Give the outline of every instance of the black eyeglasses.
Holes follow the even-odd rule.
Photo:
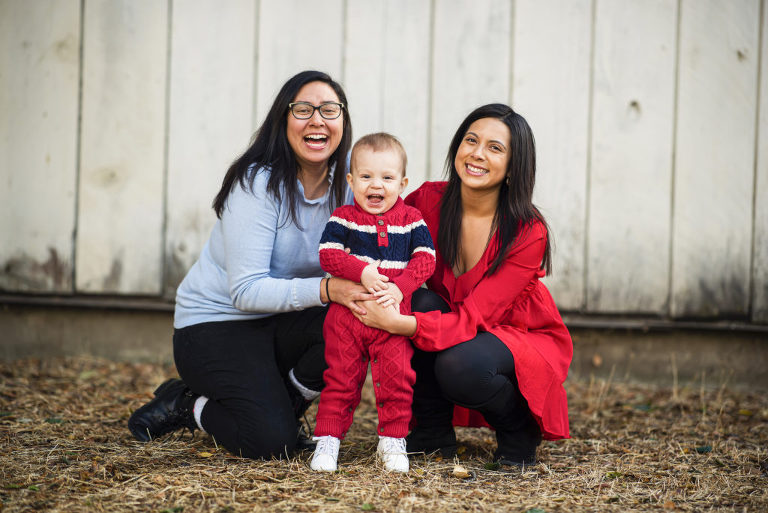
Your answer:
[[[341,114],[344,107],[344,104],[336,102],[325,102],[318,106],[315,106],[307,102],[293,102],[288,105],[289,110],[294,117],[302,120],[311,118],[314,114],[315,110],[319,111],[321,117],[329,120],[338,118]]]

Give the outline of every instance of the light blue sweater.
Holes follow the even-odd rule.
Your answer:
[[[190,269],[177,290],[174,327],[178,329],[205,322],[254,319],[284,312],[322,305],[320,294],[320,283],[324,274],[320,266],[318,250],[320,238],[331,211],[328,204],[330,190],[321,198],[310,200],[305,199],[302,184],[298,183],[299,197],[296,214],[303,231],[290,221],[288,202],[285,193],[281,190],[282,201],[278,201],[266,189],[270,170],[262,168],[257,171],[252,190],[245,190],[237,183],[228,197],[220,219],[216,223],[199,259]],[[345,204],[352,201],[352,193],[347,186]]]

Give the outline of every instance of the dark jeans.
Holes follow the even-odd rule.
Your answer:
[[[301,311],[279,314],[262,319],[203,323],[176,330],[173,338],[175,363],[180,376],[193,392],[210,398],[201,415],[201,425],[216,441],[234,454],[249,458],[278,457],[294,450],[297,438],[297,423],[286,386],[288,371],[293,368],[297,380],[310,389],[321,390],[323,386],[323,373],[326,367],[323,352],[322,326],[328,308],[316,307]]]
[[[500,339],[488,332],[479,332],[474,338],[439,352],[427,352],[416,349],[411,363],[418,377],[414,386],[413,412],[416,425],[420,428],[443,430],[451,426],[454,404],[480,411],[491,426],[498,431],[518,431],[531,420],[530,411],[525,400],[520,392],[515,374],[515,362],[512,353]],[[416,312],[441,311],[445,313],[450,312],[450,308],[437,294],[426,289],[418,289],[412,297],[412,310]]]

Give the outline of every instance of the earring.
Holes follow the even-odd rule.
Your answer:
[[[506,184],[508,185],[510,184],[511,176],[512,175],[507,175],[506,178]]]

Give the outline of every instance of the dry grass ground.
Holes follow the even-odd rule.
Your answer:
[[[154,386],[173,373],[173,368],[157,365],[120,363],[82,358],[0,363],[0,511],[124,511],[175,512],[212,511],[511,511],[515,512],[652,511],[768,511],[768,396],[731,390],[728,386],[696,386],[672,389],[597,381],[567,383],[570,401],[572,437],[568,440],[543,443],[538,452],[540,464],[524,471],[496,469],[486,463],[496,444],[491,430],[459,429],[460,453],[458,461],[416,456],[408,475],[384,474],[375,462],[375,412],[368,387],[349,436],[342,444],[339,473],[317,474],[308,469],[309,453],[281,461],[251,461],[231,456],[206,435],[173,435],[146,445],[132,440],[125,426],[129,413],[149,398]],[[469,477],[459,478],[453,473],[457,463],[467,469]]]

